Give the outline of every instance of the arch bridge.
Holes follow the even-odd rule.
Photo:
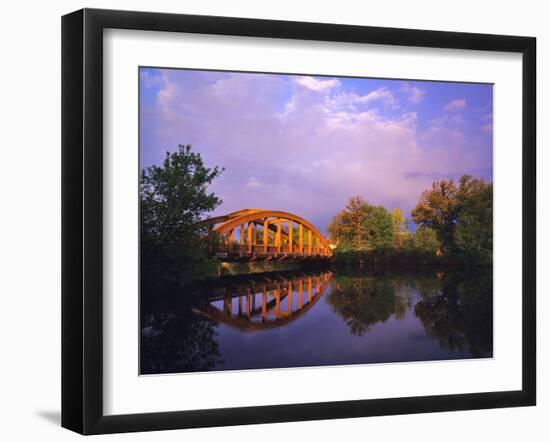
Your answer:
[[[262,259],[268,260],[273,259],[327,259],[333,256],[332,249],[334,248],[317,229],[307,220],[289,212],[260,209],[245,209],[225,215],[204,220],[201,224],[213,226],[213,230],[220,235],[220,243],[214,253],[218,257],[229,259],[247,259],[251,260]]]

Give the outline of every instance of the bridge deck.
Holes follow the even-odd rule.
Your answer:
[[[263,260],[279,261],[286,260],[330,260],[333,256],[328,254],[320,248],[311,248],[311,250],[300,251],[294,247],[292,252],[287,246],[280,248],[269,246],[266,251],[263,245],[249,247],[236,245],[219,245],[214,252],[215,256],[221,259],[231,261],[248,260],[246,261]]]

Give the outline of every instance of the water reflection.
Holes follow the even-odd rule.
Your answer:
[[[493,342],[492,289],[492,274],[488,272],[482,272],[478,270],[454,271],[439,276],[438,280],[424,279],[417,282],[417,289],[422,299],[414,307],[415,315],[421,320],[427,335],[437,339],[442,347],[451,350],[461,350],[468,349],[473,357],[483,357],[492,355]]]
[[[320,274],[278,276],[270,278],[266,276],[257,281],[252,280],[243,285],[225,287],[222,294],[214,294],[207,298],[207,303],[197,305],[195,309],[206,317],[243,330],[259,330],[276,327],[280,327],[299,318],[310,310],[321,297],[327,288],[332,277],[332,272],[325,272]]]
[[[405,318],[406,312],[411,303],[411,289],[387,277],[341,275],[336,278],[333,284],[333,288],[328,298],[329,303],[337,314],[344,320],[354,335],[362,335],[368,332],[373,324],[386,322],[393,314],[396,319],[401,320]]]
[[[143,285],[140,310],[141,314],[140,364],[142,374],[153,374],[179,372],[207,371],[213,369],[223,362],[216,336],[215,323],[198,315],[193,309],[194,300],[181,297],[181,289],[171,284],[161,284],[159,285]]]
[[[492,357],[492,275],[490,270],[463,270],[387,273],[365,273],[353,271],[333,270],[265,276],[248,276],[241,279],[192,291],[172,286],[142,284],[141,317],[141,373],[155,373],[329,365],[487,357]]]

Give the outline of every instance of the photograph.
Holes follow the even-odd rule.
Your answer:
[[[140,375],[214,371],[247,370],[480,359],[493,358],[493,84],[412,79],[367,78],[288,73],[242,72],[139,66],[139,200],[140,300],[139,354]]]

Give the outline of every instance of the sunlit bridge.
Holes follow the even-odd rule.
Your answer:
[[[213,253],[218,257],[226,259],[271,260],[297,259],[301,260],[328,259],[332,257],[334,246],[329,243],[316,227],[302,217],[287,212],[262,209],[244,209],[225,215],[206,219],[201,223],[213,226],[213,230],[220,235],[220,244]]]
[[[332,277],[332,271],[318,274],[306,274],[285,278],[265,279],[259,282],[252,282],[233,288],[227,288],[224,293],[213,294],[205,305],[195,308],[198,312],[211,319],[244,330],[254,330],[267,329],[284,325],[299,318],[307,313],[322,296],[327,288]]]

